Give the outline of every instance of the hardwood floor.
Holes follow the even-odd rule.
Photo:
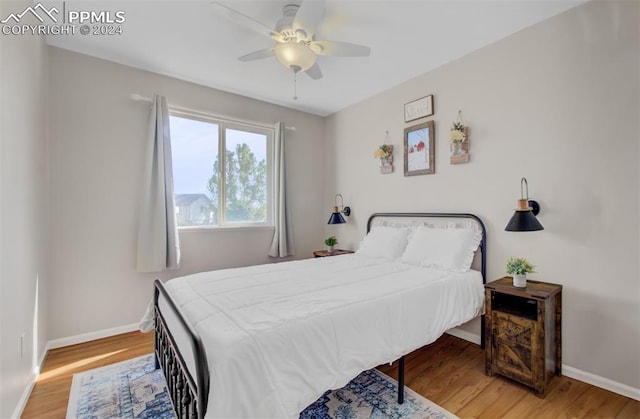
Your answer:
[[[432,344],[405,357],[405,384],[413,390],[462,418],[594,418],[640,418],[640,402],[567,377],[554,377],[551,382],[549,392],[544,399],[537,397],[529,388],[500,376],[489,377],[484,374],[484,353],[479,346],[446,334]],[[397,379],[397,369],[395,365],[378,367],[380,370]]]
[[[431,345],[414,352],[406,357],[405,382],[410,388],[462,418],[640,418],[640,402],[610,392],[566,377],[557,377],[552,380],[548,394],[544,399],[537,398],[528,388],[499,376],[487,377],[484,373],[484,353],[478,346],[450,335],[445,335]],[[40,377],[33,390],[23,414],[22,418],[64,418],[73,374],[150,353],[153,349],[153,335],[134,332],[82,344],[53,350],[48,354]],[[396,364],[378,368],[392,377],[397,378]]]

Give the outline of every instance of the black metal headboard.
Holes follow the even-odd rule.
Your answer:
[[[369,218],[367,222],[367,234],[370,230],[374,219],[379,218],[417,218],[466,219],[471,219],[479,226],[482,232],[482,238],[479,247],[481,253],[480,265],[481,263],[480,269],[484,283],[486,283],[486,229],[481,219],[477,215],[466,213],[374,213]]]

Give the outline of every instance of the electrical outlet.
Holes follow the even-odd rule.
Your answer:
[[[24,343],[26,334],[24,331],[21,335],[20,340],[20,358],[23,359],[24,355]]]

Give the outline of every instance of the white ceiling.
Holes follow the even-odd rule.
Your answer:
[[[316,38],[349,42],[371,46],[371,56],[362,58],[318,57],[324,78],[314,81],[304,74],[298,74],[297,89],[298,100],[293,100],[294,75],[274,58],[251,62],[238,62],[237,57],[273,45],[273,41],[225,18],[210,1],[109,0],[93,1],[65,1],[65,10],[125,11],[126,20],[122,25],[123,35],[103,36],[93,35],[49,36],[46,41],[52,45],[299,110],[325,116],[435,68],[524,28],[584,2],[584,0],[499,0],[423,0],[386,0],[325,0],[325,18],[316,31]],[[273,28],[282,14],[282,7],[301,0],[268,0],[262,1],[220,0],[225,4]],[[62,1],[41,1],[46,5],[60,5]],[[149,96],[155,92],[132,92]]]

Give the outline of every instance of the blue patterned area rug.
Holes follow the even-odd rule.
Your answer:
[[[67,412],[67,419],[84,418],[136,418],[171,419],[175,417],[162,372],[154,369],[153,354],[141,357],[74,375]],[[405,402],[401,405],[397,405],[397,382],[384,374],[374,369],[362,373],[341,389],[329,391],[301,413],[300,419],[379,419],[383,418],[422,419],[457,419],[454,415],[409,389],[405,386]]]
[[[66,417],[67,419],[86,418],[144,418],[173,419],[175,416],[162,371],[154,369],[154,356],[150,354],[141,357],[76,374],[73,377]]]
[[[323,418],[348,419],[380,419],[384,418],[399,419],[456,419],[456,416],[405,386],[404,404],[397,404],[397,381],[376,370],[372,369],[362,373],[342,388],[328,392],[301,413],[300,419],[319,419]]]

